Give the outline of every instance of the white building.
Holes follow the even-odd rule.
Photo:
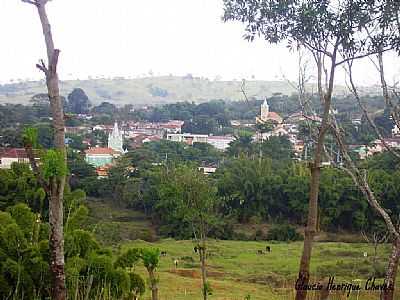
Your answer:
[[[201,170],[205,175],[209,175],[215,173],[217,169],[216,167],[200,167],[198,168],[200,172]]]
[[[268,121],[273,121],[279,124],[283,121],[282,117],[280,116],[275,112],[273,112],[269,110],[269,106],[267,102],[267,99],[265,99],[260,108],[260,115],[256,117],[256,123],[258,124],[262,124],[267,122]]]
[[[182,134],[167,134],[167,140],[173,141],[176,142],[183,142],[189,145],[193,145],[195,143],[207,143],[208,139],[208,135],[196,134],[184,133]]]
[[[122,132],[119,131],[117,122],[115,122],[113,130],[109,135],[108,138],[108,148],[110,148],[116,151],[123,153],[125,152],[123,149],[123,136]]]
[[[22,163],[29,164],[29,159],[25,150],[26,149],[20,148],[8,148],[4,149],[0,149],[0,169],[10,169],[13,162],[14,163]],[[39,157],[36,152],[35,159],[37,161],[39,161]]]
[[[230,143],[235,140],[235,137],[231,136],[215,136],[211,135],[211,136],[200,134],[196,134],[184,133],[182,134],[167,134],[167,140],[173,141],[176,142],[181,142],[185,143],[189,145],[193,145],[195,143],[207,143],[213,146],[217,149],[223,151],[224,151],[228,148]]]
[[[235,137],[231,136],[209,136],[207,140],[208,144],[210,144],[219,150],[224,151],[229,147],[229,144],[235,140]]]

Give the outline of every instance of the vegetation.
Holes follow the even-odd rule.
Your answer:
[[[68,95],[74,88],[79,87],[83,89],[88,96],[93,105],[98,105],[105,101],[108,101],[115,105],[122,106],[128,104],[134,105],[134,107],[172,103],[179,101],[186,101],[198,103],[207,102],[214,99],[233,100],[244,100],[243,96],[240,92],[241,81],[223,81],[212,78],[212,79],[196,77],[191,78],[172,76],[154,77],[150,77],[132,79],[114,78],[106,79],[108,78],[81,80],[74,80],[62,81],[60,84],[61,94]],[[36,94],[45,93],[42,82],[22,82],[0,85],[0,103],[14,103],[25,104],[29,103],[30,97]],[[283,81],[269,81],[256,80],[247,82],[246,86],[248,90],[249,96],[260,99],[266,96],[271,96],[275,93],[287,95],[291,95],[295,90],[290,85]],[[166,91],[169,93],[164,97],[159,97],[165,93],[151,95],[150,86],[160,91]],[[339,87],[341,92],[346,91],[345,87]]]
[[[59,50],[55,48],[46,9],[47,0],[21,0],[37,8],[47,51],[46,62],[41,59],[36,66],[44,75],[45,81],[0,85],[0,101],[11,100],[12,104],[0,105],[0,147],[24,147],[29,163],[13,163],[10,169],[0,169],[0,299],[108,299],[204,299],[285,299],[327,298],[327,294],[299,289],[298,284],[325,283],[333,277],[345,283],[355,282],[363,285],[360,292],[332,291],[333,297],[370,300],[379,294],[382,300],[392,300],[400,296],[398,290],[367,291],[367,283],[372,280],[399,287],[397,271],[400,260],[400,232],[395,224],[400,224],[400,186],[399,152],[385,144],[389,151],[360,161],[347,153],[347,146],[369,145],[373,139],[391,136],[394,122],[400,128],[398,97],[395,87],[389,92],[384,73],[383,55],[385,51],[400,49],[398,13],[400,6],[396,1],[260,1],[224,0],[224,21],[238,21],[245,24],[245,39],[252,41],[258,36],[273,44],[285,42],[291,50],[307,50],[314,60],[316,68],[316,95],[306,92],[315,85],[307,83],[306,66],[300,66],[298,83],[221,81],[192,77],[153,77],[129,80],[123,78],[60,82],[57,73]],[[159,122],[182,120],[184,132],[212,135],[233,135],[235,139],[224,153],[205,143],[184,144],[168,141],[148,142],[116,159],[106,177],[99,177],[94,168],[85,161],[84,152],[89,146],[107,146],[107,130],[90,130],[96,125],[109,125],[116,121]],[[372,93],[360,96],[353,80],[351,69],[354,60],[376,55],[382,89],[382,97]],[[272,136],[262,142],[259,137],[279,126],[274,120],[250,126],[258,114],[261,101],[267,95],[271,110],[288,120],[302,112],[304,120],[290,130],[298,130],[298,136]],[[340,66],[345,66],[353,95],[335,96],[335,91],[343,92],[342,88],[335,85],[335,74]],[[293,152],[292,138],[302,139],[306,147],[304,153]],[[372,245],[360,243],[360,233]],[[216,173],[203,172],[207,166]],[[127,147],[137,147],[136,141]]]

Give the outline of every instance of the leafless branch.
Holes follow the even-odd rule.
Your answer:
[[[38,3],[36,1],[26,0],[20,0],[23,2],[37,6],[38,6]]]
[[[383,219],[389,231],[396,239],[400,239],[400,234],[394,225],[389,215],[386,211],[380,204],[377,200],[373,192],[370,188],[369,184],[367,180],[366,172],[361,172],[355,165],[348,153],[347,147],[344,141],[343,137],[336,121],[334,118],[330,126],[343,157],[348,167],[339,167],[343,170],[352,178],[354,183],[362,192],[369,203],[375,210]]]
[[[393,49],[391,48],[393,47],[388,47],[390,48],[385,48],[381,50],[372,51],[370,52],[359,55],[348,57],[347,57],[335,64],[335,66],[339,66],[350,61],[354,61],[355,60],[364,58],[375,54],[379,53],[379,51],[385,52]]]
[[[246,93],[245,88],[246,81],[244,78],[242,81],[241,88],[240,86],[241,91],[244,96],[247,103],[248,104],[249,104],[249,100]]]
[[[386,149],[393,155],[399,159],[400,159],[400,154],[390,147],[386,142],[383,136],[379,130],[375,123],[369,115],[367,110],[365,106],[363,105],[359,95],[353,79],[352,68],[352,63],[349,62],[346,71],[348,75],[350,86],[348,86],[349,89],[352,93],[357,101],[357,102],[368,122],[374,130],[376,134]]]
[[[36,64],[36,67],[44,73],[47,78],[48,75],[48,70],[46,66],[45,65],[43,60],[41,60],[40,63]]]

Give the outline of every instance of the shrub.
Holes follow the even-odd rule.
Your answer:
[[[83,230],[78,229],[68,233],[65,236],[65,257],[71,257],[76,256],[85,258],[93,251],[99,249],[99,245],[91,233]]]
[[[141,252],[140,250],[136,248],[132,248],[127,250],[119,256],[114,264],[115,267],[128,268],[130,268],[134,267],[139,260],[140,258]]]
[[[130,286],[132,299],[137,299],[133,297],[138,297],[139,295],[143,295],[145,291],[145,283],[142,277],[139,275],[135,273],[129,273],[130,279]]]
[[[260,216],[256,215],[255,216],[251,216],[248,221],[250,225],[251,224],[253,225],[260,224],[262,222],[262,218]]]
[[[258,241],[266,240],[267,238],[262,229],[257,229],[255,233],[254,238],[257,242]]]
[[[288,224],[283,224],[279,225],[275,225],[271,227],[267,234],[267,240],[286,241],[296,241],[301,240],[304,238],[298,232],[297,234],[295,227],[292,226]]]

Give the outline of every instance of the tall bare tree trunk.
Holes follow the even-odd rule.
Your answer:
[[[203,287],[202,292],[203,290],[203,300],[207,300],[208,294],[207,278],[206,269],[206,246],[205,239],[203,236],[201,242],[201,248],[200,246],[199,252],[201,264],[202,283]]]
[[[394,289],[397,275],[398,267],[400,259],[400,240],[399,238],[395,238],[392,244],[392,251],[391,255],[389,259],[389,263],[386,272],[386,274],[384,282],[387,288],[387,289],[382,290],[380,297],[381,300],[393,300],[394,298]]]
[[[152,300],[158,300],[158,291],[157,280],[153,270],[152,269],[148,269],[149,276],[150,280],[150,285],[152,297]]]
[[[304,245],[301,259],[298,277],[296,284],[296,300],[305,300],[307,296],[307,289],[301,288],[304,285],[308,285],[310,277],[310,265],[313,243],[317,230],[318,208],[318,198],[320,182],[321,166],[324,147],[324,142],[326,133],[329,126],[329,118],[334,81],[335,70],[336,66],[336,50],[334,50],[331,60],[331,65],[328,88],[325,94],[323,94],[321,81],[323,64],[320,55],[317,60],[318,74],[318,88],[320,97],[324,108],[321,126],[320,127],[313,161],[310,165],[311,173],[311,177],[309,201],[307,225],[305,229]]]
[[[385,223],[387,228],[393,239],[392,246],[392,252],[390,257],[385,279],[386,289],[382,290],[380,297],[381,300],[394,300],[394,289],[400,257],[400,233],[392,221],[389,215],[383,207],[379,203],[370,187],[367,179],[366,172],[362,172],[356,167],[348,153],[344,140],[335,120],[332,127],[338,144],[345,160],[348,166],[348,169],[342,167],[351,177],[356,186],[359,188],[373,209],[381,216]]]
[[[392,251],[390,256],[385,278],[384,283],[389,288],[382,291],[380,296],[381,300],[394,300],[394,287],[395,285],[398,267],[400,260],[400,238],[397,234],[393,238],[392,247]],[[389,94],[388,87],[385,78],[383,55],[382,51],[379,51],[377,57],[378,55],[378,65],[383,96],[385,101],[386,106],[391,110],[392,119],[397,127],[400,128],[400,118],[399,113],[397,107],[392,104],[391,98]],[[394,151],[389,151],[393,154],[399,159],[398,153]],[[396,228],[398,234],[399,232],[399,228]]]
[[[66,176],[52,177],[48,185],[49,207],[50,238],[49,242],[50,252],[50,270],[52,277],[52,298],[56,300],[66,300],[66,294],[64,260],[63,214],[63,197],[66,180]],[[64,129],[64,120],[63,105],[60,97],[59,88],[59,81],[57,69],[59,50],[55,49],[50,25],[45,8],[48,0],[23,0],[21,1],[36,5],[41,23],[47,51],[48,66],[42,61],[37,66],[46,75],[46,82],[50,103],[51,112],[53,120],[54,138],[54,143],[56,150],[63,154],[65,165],[66,163],[65,134]]]

